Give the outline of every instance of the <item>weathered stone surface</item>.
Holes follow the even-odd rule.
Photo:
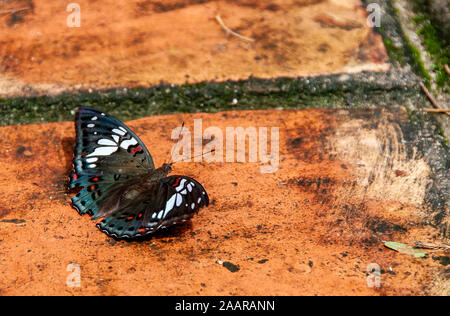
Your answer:
[[[81,9],[81,27],[68,27],[66,21],[70,12],[66,12],[67,3],[57,2],[20,0],[6,3],[4,10],[17,10],[0,16],[0,96],[22,96],[47,93],[51,94],[82,89],[97,89],[121,86],[131,87],[155,85],[162,81],[177,84],[188,82],[237,80],[246,79],[250,76],[264,78],[310,76],[341,73],[358,73],[362,71],[385,71],[389,69],[388,59],[381,37],[367,26],[366,13],[359,0],[340,0],[262,1],[250,0],[228,1],[197,1],[183,0],[155,1],[131,0],[77,1]],[[220,25],[216,19],[217,14],[228,28],[255,41],[251,42],[229,34]]]
[[[72,122],[0,127],[0,291],[2,295],[26,294],[133,295],[137,294],[156,295],[279,295],[348,294],[361,295],[450,294],[444,271],[445,267],[432,255],[424,259],[418,259],[383,248],[382,239],[412,244],[416,241],[441,243],[439,227],[445,224],[445,207],[440,199],[441,192],[433,186],[433,176],[424,155],[430,148],[420,148],[416,132],[408,122],[405,109],[394,109],[356,110],[252,111],[173,115],[144,118],[127,123],[147,145],[157,165],[167,160],[172,147],[171,130],[183,121],[192,133],[193,119],[202,118],[203,129],[214,125],[225,133],[226,127],[280,127],[279,168],[275,173],[261,174],[261,163],[177,163],[173,173],[190,175],[204,184],[212,202],[208,208],[202,209],[190,224],[173,228],[141,242],[115,241],[99,231],[88,217],[81,217],[70,205],[70,194],[66,190],[74,142],[74,128]],[[367,287],[367,268],[373,262],[381,267],[381,288]],[[81,267],[81,288],[69,288],[65,283],[71,272],[67,268],[71,262]]]

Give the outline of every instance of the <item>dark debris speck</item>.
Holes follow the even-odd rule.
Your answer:
[[[436,261],[440,261],[439,262],[441,265],[446,266],[450,264],[450,257],[448,256],[433,256],[432,259]]]
[[[27,221],[23,219],[3,219],[5,220],[1,220],[1,222],[8,223],[12,223],[17,224],[24,223]]]
[[[226,261],[221,264],[230,271],[234,273],[235,272],[239,271],[241,269],[238,266],[233,264],[233,263]]]

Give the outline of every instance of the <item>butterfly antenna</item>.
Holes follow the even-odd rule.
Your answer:
[[[172,164],[171,163],[173,156],[175,150],[178,144],[178,142],[174,145],[176,146],[173,146],[171,154],[169,159],[168,164]],[[183,130],[184,126],[184,122],[183,120],[179,134],[177,139],[179,140]]]
[[[215,152],[215,149],[214,148],[209,151],[204,153],[202,153],[193,157],[191,158],[194,158],[205,155],[211,153]],[[175,161],[172,163],[183,162],[184,160],[183,158],[182,160],[176,161]]]

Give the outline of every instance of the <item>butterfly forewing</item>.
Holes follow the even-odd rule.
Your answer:
[[[99,210],[98,202],[105,198],[105,193],[118,183],[128,181],[132,178],[146,173],[154,168],[152,157],[142,141],[124,124],[115,118],[97,110],[85,107],[81,107],[77,112],[75,120],[76,132],[76,143],[73,162],[74,169],[70,177],[69,188],[83,187],[79,193],[72,199],[73,206],[82,214],[96,215]]]

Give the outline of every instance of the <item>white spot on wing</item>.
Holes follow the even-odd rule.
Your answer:
[[[95,157],[92,158],[88,158],[87,157],[86,162],[91,163],[95,162],[99,159]]]
[[[132,138],[129,140],[125,140],[121,142],[120,147],[124,149],[129,149],[127,148],[131,145],[134,145],[138,143],[136,139]]]
[[[184,185],[184,184],[186,181],[186,179],[182,179],[180,182],[180,184],[176,187],[176,191],[178,192],[183,189]]]
[[[165,211],[164,212],[164,216],[166,216],[168,212],[170,212],[173,208],[175,203],[176,195],[175,193],[166,203]]]
[[[94,168],[97,166],[95,164],[91,164],[86,167],[90,168]]]
[[[177,207],[181,205],[183,199],[182,198],[181,194],[176,194],[177,198],[176,199],[176,205]]]
[[[87,155],[86,156],[86,157],[99,156],[108,156],[117,151],[118,147],[97,147],[93,152]]]
[[[164,216],[163,215],[164,211],[162,209],[158,214],[157,218],[160,219]]]
[[[95,116],[90,119],[94,121],[98,119],[98,117],[96,116]]]
[[[118,143],[120,138],[120,137],[116,135],[112,135],[112,137],[116,143]]]
[[[117,146],[117,144],[115,142],[108,139],[101,139],[99,140],[98,140],[97,144],[101,145],[112,146]]]
[[[122,131],[123,130],[117,129],[112,129],[112,133],[113,132],[119,135],[123,136],[127,133]]]
[[[199,205],[201,201],[201,197],[199,197],[197,202]]]
[[[95,127],[95,124],[89,123],[91,124],[87,124],[87,127],[90,128]]]
[[[195,203],[192,203],[191,206],[192,209],[196,208],[195,207]]]
[[[181,195],[183,195],[187,194],[187,190],[185,189],[179,193],[183,194]]]

